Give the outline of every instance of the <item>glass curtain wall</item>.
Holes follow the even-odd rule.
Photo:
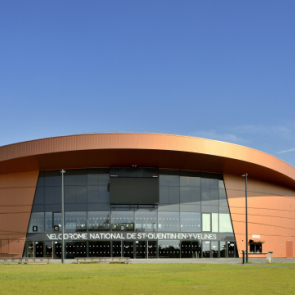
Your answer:
[[[146,206],[123,206],[110,204],[110,174],[108,169],[81,169],[79,170],[67,170],[65,174],[65,232],[100,232],[113,231],[185,233],[217,233],[232,236],[233,231],[225,189],[222,175],[209,173],[159,169],[159,203]],[[40,172],[28,229],[28,234],[41,233],[54,233],[61,230],[61,171]],[[189,257],[224,257],[235,255],[235,250],[224,241],[209,242],[203,241],[189,241],[185,245],[185,241],[175,242],[156,241],[146,246],[146,253],[160,257]],[[119,255],[125,251],[125,255],[132,255],[128,251],[132,248],[130,244],[122,245],[118,242],[112,242],[109,246],[108,254]],[[97,244],[89,244],[88,255],[100,255],[107,252],[96,249]],[[60,256],[59,242],[53,245],[53,250],[56,249],[54,256]],[[28,245],[28,255],[33,255],[31,249]],[[197,250],[192,250],[192,242],[198,243],[194,246]],[[140,251],[136,256],[145,256]],[[68,244],[69,250],[75,244]]]

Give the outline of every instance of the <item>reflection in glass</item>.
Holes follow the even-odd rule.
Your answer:
[[[60,213],[55,213],[54,211],[53,216],[53,224],[54,226],[58,226],[59,227],[59,231],[63,230],[62,229],[62,214]]]
[[[180,227],[179,226],[179,212],[158,212],[159,223],[158,228],[159,231],[175,232],[179,232]]]
[[[95,242],[89,241],[89,257],[109,257],[111,256],[110,249],[110,241],[101,241]]]
[[[55,241],[54,244],[54,251],[53,258],[56,259],[61,259],[62,253],[62,243],[60,242]]]
[[[134,229],[134,211],[112,211],[112,217],[111,215],[112,221],[112,230],[115,231],[117,230],[122,231],[133,231]]]
[[[182,241],[181,244],[181,258],[192,258],[193,256],[192,248],[191,245],[191,241]]]
[[[233,232],[231,222],[230,214],[219,213],[219,232],[224,233],[231,233]]]
[[[205,232],[210,232],[211,230],[211,214],[205,213],[203,213],[202,216],[202,231]]]
[[[151,210],[137,210],[135,213],[135,230],[137,231],[148,232],[152,232],[157,231],[157,211]]]
[[[210,258],[210,241],[203,241],[202,244],[202,257],[205,258]]]
[[[52,220],[52,212],[45,212],[45,232],[51,232],[53,230],[52,225],[53,225]]]
[[[181,212],[180,215],[180,222],[181,232],[200,232],[201,230],[201,214],[199,213],[185,212]]]
[[[66,258],[69,259],[73,259],[76,257],[87,257],[87,253],[86,242],[66,242],[65,246]]]
[[[113,241],[112,244],[112,257],[120,257],[122,256],[121,245],[121,241]]]
[[[33,212],[31,215],[29,228],[28,229],[28,233],[31,233],[44,232],[44,212]]]
[[[68,232],[75,232],[86,231],[86,224],[87,226],[86,217],[86,212],[66,212],[65,215],[65,231]]]
[[[193,258],[201,258],[201,242],[199,241],[193,241],[192,244]]]
[[[91,231],[106,231],[110,230],[110,212],[108,211],[89,211],[88,214],[88,229]]]
[[[220,257],[219,256],[218,246],[218,242],[216,241],[211,241],[211,257],[216,258]]]
[[[201,258],[201,242],[199,241],[182,241],[181,244],[181,258]]]
[[[45,257],[50,258],[52,258],[52,253],[53,255],[52,250],[52,241],[48,242],[45,242]]]
[[[226,242],[222,241],[220,241],[220,257],[222,258],[226,258],[227,256],[227,247]]]
[[[227,248],[228,252],[228,257],[230,258],[234,258],[235,256],[235,242],[233,241],[229,242],[227,242],[228,250]]]
[[[44,242],[40,241],[42,242],[35,242],[35,257],[44,257]]]
[[[34,257],[34,242],[26,242],[26,255],[24,256],[29,257]]]
[[[125,241],[123,243],[123,257],[128,257],[132,258],[134,257],[133,248],[133,242],[129,242]]]
[[[212,213],[212,232],[218,232],[219,228],[218,227],[218,213]]]
[[[158,242],[159,254],[159,258],[180,258],[180,242],[179,240],[171,241],[163,240],[159,240]]]
[[[159,185],[161,186],[165,186],[174,187],[172,186],[178,187],[180,183],[180,179],[179,175],[165,175],[161,174],[160,176],[159,174]]]
[[[148,241],[148,258],[157,258],[157,241]]]
[[[136,257],[137,259],[141,259],[146,258],[146,241],[137,241],[135,242],[136,252]]]

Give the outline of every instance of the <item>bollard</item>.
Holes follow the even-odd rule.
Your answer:
[[[245,264],[245,252],[243,249],[242,254],[242,264]]]

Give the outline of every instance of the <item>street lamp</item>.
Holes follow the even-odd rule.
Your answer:
[[[62,201],[61,199],[62,206],[62,263],[64,263],[64,254],[65,250],[64,243],[64,176],[65,170],[62,169],[61,171],[62,175]]]
[[[247,199],[247,180],[248,174],[246,173],[241,176],[244,177],[245,177],[245,205],[246,213],[245,211],[246,219],[246,263],[248,263],[248,216]]]

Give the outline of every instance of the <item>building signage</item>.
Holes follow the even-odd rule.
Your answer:
[[[191,233],[145,233],[139,232],[141,233],[116,232],[108,233],[96,232],[91,233],[64,233],[64,240],[87,240],[91,241],[91,240],[95,241],[102,240],[138,240],[180,240],[178,239],[185,240],[217,240],[217,234]],[[45,234],[46,240],[62,240],[62,233],[58,233]]]

